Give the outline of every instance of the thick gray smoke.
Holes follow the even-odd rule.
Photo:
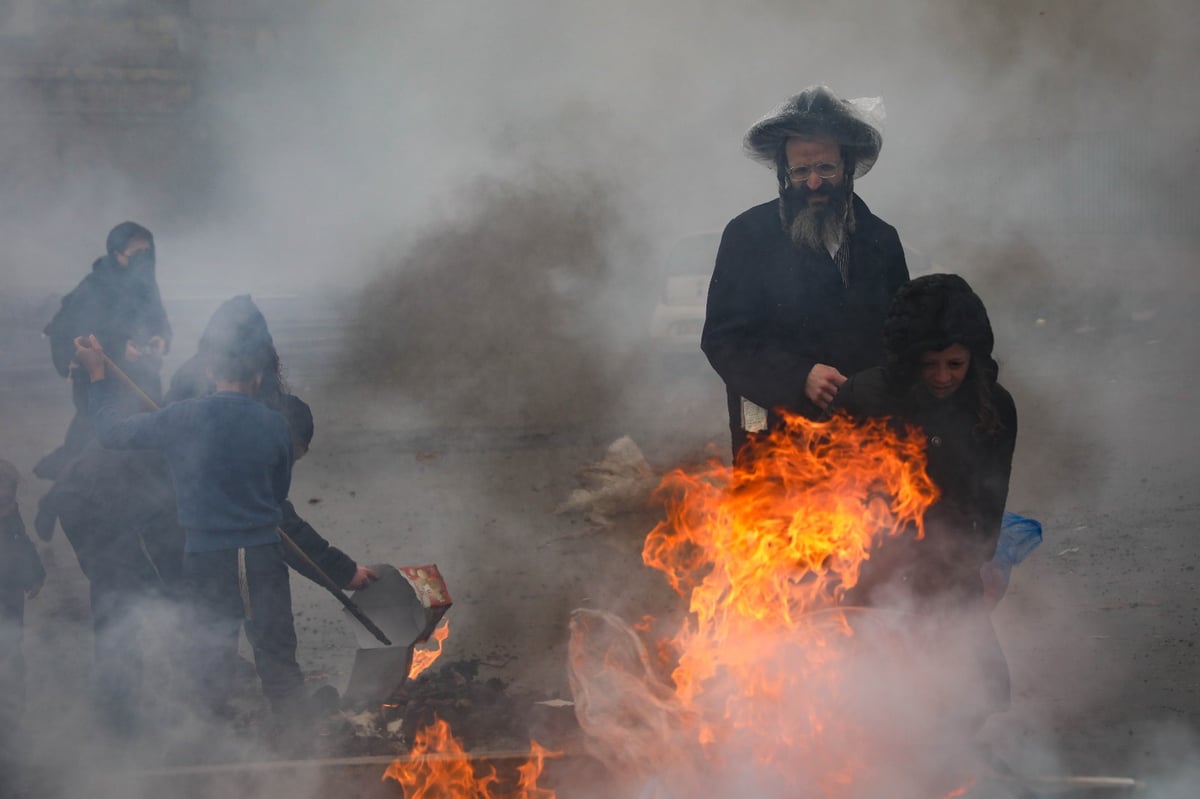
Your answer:
[[[420,407],[443,428],[483,423],[538,428],[589,427],[610,417],[625,386],[622,358],[609,343],[615,339],[614,316],[641,322],[627,307],[598,305],[617,271],[613,246],[621,238],[619,212],[604,181],[588,173],[545,173],[534,169],[527,183],[488,179],[466,186],[449,220],[429,227],[410,247],[387,255],[383,271],[362,289],[357,315],[349,331],[343,379],[355,385],[364,383]],[[634,301],[644,320],[650,306]]]
[[[882,95],[889,111],[880,163],[855,188],[914,252],[913,267],[964,273],[990,307],[1004,383],[1015,393],[1022,422],[1010,506],[1046,521],[1047,544],[1018,574],[997,623],[1013,661],[1018,704],[1040,730],[1064,722],[1091,731],[1195,710],[1186,677],[1191,549],[1181,532],[1195,527],[1194,382],[1187,367],[1200,351],[1193,321],[1199,170],[1194,131],[1200,96],[1190,84],[1200,46],[1195,4],[1185,0],[965,3],[949,0],[824,6],[783,1],[554,4],[527,1],[458,4],[91,0],[0,3],[2,213],[0,378],[1,456],[28,468],[59,441],[70,413],[66,386],[52,376],[39,333],[60,296],[86,273],[112,224],[132,217],[156,232],[160,283],[184,356],[216,301],[241,292],[274,299],[303,295],[313,311],[286,318],[264,305],[286,364],[318,414],[314,454],[298,470],[297,499],[355,555],[437,559],[460,597],[465,642],[487,632],[523,643],[531,624],[496,599],[596,554],[543,519],[569,487],[568,467],[522,452],[472,460],[435,433],[461,426],[626,432],[640,424],[670,443],[661,452],[727,445],[719,383],[664,391],[661,365],[650,356],[648,309],[662,290],[662,257],[681,235],[717,230],[741,210],[775,196],[773,176],[741,156],[741,134],[770,106],[807,85],[823,81],[844,96]],[[26,643],[36,674],[81,687],[87,676],[87,589],[60,537],[50,583],[30,611]],[[620,570],[594,567],[578,588],[547,587],[536,629],[563,631],[567,600],[621,595]],[[34,689],[42,755],[81,736],[68,697]],[[1123,735],[1045,768],[1132,761]],[[1169,747],[1144,739],[1170,756],[1178,796],[1187,795],[1194,740],[1182,733]],[[400,437],[399,453],[373,426],[433,429],[427,445]],[[28,519],[43,487],[30,478],[21,488]],[[1172,689],[1129,691],[1128,685],[1153,685],[1165,672]],[[1104,624],[1138,603],[1117,631]]]

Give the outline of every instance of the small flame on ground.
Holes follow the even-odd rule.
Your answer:
[[[418,731],[409,757],[393,762],[384,773],[383,780],[392,779],[400,783],[406,799],[557,799],[553,790],[538,787],[537,782],[543,770],[545,759],[560,754],[547,750],[531,740],[531,757],[517,769],[517,785],[505,786],[492,765],[480,763],[480,773],[476,773],[476,765],[451,731],[449,724],[436,718],[433,723]]]
[[[444,619],[441,624],[434,632],[432,637],[436,645],[436,649],[428,650],[414,650],[412,663],[409,672],[408,679],[414,679],[433,664],[442,654],[442,644],[449,636],[449,619]]]

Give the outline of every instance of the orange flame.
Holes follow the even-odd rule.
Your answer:
[[[738,758],[776,766],[786,783],[800,777],[799,760],[817,765],[818,774],[805,776],[811,794],[844,795],[871,757],[863,744],[873,732],[856,727],[833,708],[842,694],[840,662],[855,631],[845,612],[813,613],[838,607],[881,538],[911,530],[923,537],[923,514],[938,494],[925,472],[925,437],[881,420],[858,423],[840,415],[823,424],[792,416],[756,450],[747,464],[729,467],[713,462],[693,473],[677,470],[667,475],[658,493],[666,503],[667,519],[652,530],[644,543],[643,561],[664,574],[674,589],[689,600],[690,616],[665,648],[678,656],[671,680],[681,709],[675,731],[686,725],[710,767]]]
[[[447,617],[434,632],[432,637],[436,645],[436,649],[428,650],[414,650],[412,662],[408,676],[410,680],[414,679],[433,664],[442,654],[442,644],[449,636],[449,621]]]
[[[922,515],[938,493],[924,471],[924,438],[918,435],[900,434],[881,419],[857,424],[840,415],[823,425],[795,416],[758,448],[749,465],[731,468],[715,463],[695,475],[678,470],[667,475],[659,492],[667,496],[668,519],[650,531],[642,551],[644,563],[663,572],[673,587],[689,599],[694,622],[681,629],[674,642],[681,656],[673,675],[680,697],[691,701],[721,669],[732,669],[741,681],[758,677],[763,652],[735,644],[771,632],[800,629],[809,611],[836,606],[847,590],[855,585],[874,544],[882,535],[897,535],[911,525],[923,536]]]
[[[493,764],[483,765],[481,774],[476,774],[476,769],[461,743],[452,733],[449,724],[436,718],[433,723],[416,733],[410,756],[404,760],[393,761],[382,777],[395,780],[403,787],[405,799],[556,799],[555,791],[536,786],[546,758],[558,755],[531,741],[532,754],[529,760],[518,768],[517,786],[506,792]]]

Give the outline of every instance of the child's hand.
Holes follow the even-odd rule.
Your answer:
[[[93,334],[86,337],[77,337],[74,341],[76,349],[75,356],[80,365],[87,369],[90,379],[94,382],[105,378],[105,354],[100,344]]]
[[[363,566],[359,566],[354,575],[346,587],[351,590],[359,590],[366,587],[372,582],[377,581],[379,577],[378,573],[368,567]]]

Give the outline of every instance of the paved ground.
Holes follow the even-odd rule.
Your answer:
[[[1014,709],[996,723],[996,739],[1025,767],[1081,773],[1146,773],[1194,754],[1189,732],[1200,717],[1200,690],[1195,647],[1200,619],[1195,567],[1200,560],[1200,502],[1197,498],[1196,347],[1191,320],[1163,297],[1163,312],[1142,320],[1110,319],[1106,328],[1069,329],[1020,320],[1001,335],[1005,382],[1017,398],[1022,424],[1009,508],[1042,519],[1047,541],[1019,570],[995,619],[1014,674]],[[314,525],[363,562],[438,563],[455,599],[447,658],[480,660],[484,676],[498,676],[546,698],[568,698],[564,662],[567,614],[574,607],[607,608],[633,620],[670,607],[669,592],[640,562],[640,541],[655,520],[653,509],[625,516],[607,530],[552,511],[576,485],[574,470],[598,458],[615,435],[631,433],[660,468],[726,445],[721,387],[702,367],[672,368],[656,383],[636,390],[631,407],[649,409],[623,429],[582,426],[461,428],[432,424],[417,411],[365,397],[359,385],[328,386],[339,332],[302,314],[291,317],[283,301],[269,316],[294,385],[314,406],[318,429],[312,452],[297,468],[292,499]],[[43,551],[51,579],[28,609],[29,726],[38,759],[71,762],[88,733],[74,725],[86,681],[89,636],[86,584],[62,535]],[[37,457],[54,447],[70,415],[67,387],[50,373],[42,342],[27,327],[0,356],[0,451],[28,476],[20,496],[27,522],[44,487],[28,473]],[[301,663],[315,680],[344,684],[353,655],[354,637],[336,604],[313,585],[295,581]],[[200,323],[180,321],[178,341],[182,342]]]

